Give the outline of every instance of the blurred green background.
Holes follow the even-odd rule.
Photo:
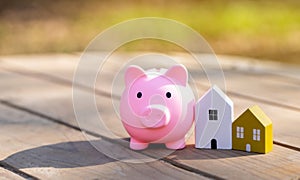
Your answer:
[[[20,1],[14,0],[0,0],[0,54],[5,55],[10,54],[67,52],[82,51],[95,36],[105,29],[115,24],[128,19],[149,16],[163,17],[173,19],[189,25],[201,34],[210,44],[217,54],[239,55],[290,63],[296,63],[300,64],[300,1],[296,0],[257,1],[241,0],[237,1],[229,0],[178,0],[172,1],[156,0],[140,1],[136,0],[126,1],[121,1],[113,0],[109,1],[83,0],[59,0],[55,1],[45,0],[24,0]],[[131,43],[122,49],[126,51],[147,50],[161,51],[162,47],[166,51],[183,51],[178,47],[164,42],[151,40],[145,40],[147,43],[139,41]]]

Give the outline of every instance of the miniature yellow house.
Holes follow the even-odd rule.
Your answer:
[[[248,152],[267,153],[271,151],[273,147],[273,135],[272,122],[258,106],[254,106],[248,109],[233,122],[232,127],[232,145],[233,149],[246,151]]]

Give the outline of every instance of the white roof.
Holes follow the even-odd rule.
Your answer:
[[[197,105],[202,99],[207,98],[208,95],[212,95],[216,93],[223,99],[224,99],[224,100],[228,105],[233,106],[233,103],[231,99],[216,85],[214,85],[198,100]]]

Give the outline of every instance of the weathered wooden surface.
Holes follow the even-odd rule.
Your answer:
[[[296,80],[296,71],[294,70],[289,74],[287,69],[292,67],[276,66],[272,64],[268,66],[244,62],[225,61],[220,61],[225,74],[227,90],[229,97],[233,99],[235,104],[235,118],[251,105],[257,104],[263,108],[266,113],[274,122],[274,135],[275,139],[295,146],[300,146],[300,131],[296,128],[300,126],[298,119],[300,112],[298,105],[300,102],[300,79]],[[6,81],[14,86],[14,82],[19,80],[25,83],[26,81],[26,86],[19,85],[18,89],[9,90],[10,95],[4,98],[11,97],[17,100],[15,90],[20,91],[28,91],[38,97],[34,101],[43,101],[49,97],[48,103],[38,103],[32,102],[32,97],[28,96],[24,98],[24,93],[20,93],[21,98],[18,99],[26,106],[31,105],[33,109],[38,110],[43,108],[42,112],[50,112],[47,114],[58,118],[67,116],[69,120],[76,124],[72,108],[72,102],[71,85],[74,72],[79,59],[78,56],[65,55],[65,59],[62,54],[51,57],[47,56],[42,57],[36,56],[40,61],[36,62],[35,58],[26,57],[14,58],[13,59],[5,58],[1,62],[2,67],[16,75],[10,79]],[[105,109],[103,116],[114,116],[109,122],[116,132],[121,132],[125,134],[124,129],[118,125],[116,127],[114,123],[120,123],[115,114],[112,107],[107,105],[103,107],[104,104],[110,104],[110,91],[114,75],[117,71],[123,62],[121,57],[117,56],[111,58],[111,62],[106,63],[101,74],[98,78],[96,83],[96,87],[99,91],[97,98],[98,108]],[[200,95],[208,89],[209,85],[204,72],[198,72],[194,78],[199,84],[198,88]],[[190,67],[190,71],[196,71],[194,67],[199,68],[193,64],[193,60],[180,56],[176,59]],[[51,85],[37,85],[35,86],[28,83],[35,79],[39,82],[45,81],[50,82]],[[68,109],[59,113],[54,112],[60,110],[62,106]],[[283,119],[288,119],[289,123],[282,123]],[[89,124],[86,128],[94,128],[94,125]],[[81,88],[83,93],[90,93],[83,88]],[[17,75],[25,76],[25,80],[20,80],[21,77]],[[133,55],[128,55],[127,59],[133,58]],[[81,110],[88,112],[89,108]],[[56,106],[49,106],[52,102]],[[284,71],[286,76],[281,75]],[[51,66],[48,64],[58,64]],[[106,101],[109,103],[100,103]],[[92,119],[98,117],[89,117]],[[91,123],[96,121],[90,120]]]
[[[255,104],[259,104],[274,122],[274,140],[287,146],[274,145],[274,151],[267,155],[251,154],[238,151],[223,151],[201,150],[193,148],[193,136],[189,140],[189,146],[185,150],[177,151],[159,161],[138,165],[122,163],[107,157],[98,152],[90,146],[86,147],[88,143],[76,127],[78,127],[73,110],[72,101],[72,79],[79,57],[75,55],[30,56],[0,57],[1,120],[1,133],[6,136],[0,138],[1,144],[8,144],[1,152],[1,159],[13,166],[35,177],[46,178],[56,177],[79,178],[107,178],[111,179],[128,178],[138,179],[142,174],[149,175],[149,178],[167,177],[174,178],[200,178],[204,176],[212,178],[259,178],[268,179],[279,178],[296,179],[300,177],[300,158],[299,154],[300,142],[299,122],[300,109],[299,104],[300,100],[300,68],[279,66],[271,64],[264,65],[241,61],[225,57],[221,61],[225,75],[228,94],[235,103],[235,118],[248,107]],[[128,137],[111,105],[110,91],[114,75],[123,63],[122,58],[128,58],[133,55],[120,56],[116,55],[106,65],[96,83],[96,102],[107,127],[120,138]],[[102,136],[106,137],[106,133],[97,126],[98,117],[93,116],[83,100],[79,110],[85,112],[87,122],[83,128],[91,132],[90,137],[98,139]],[[197,82],[200,94],[206,91],[209,85],[203,72],[195,72],[193,77]],[[102,144],[130,151],[127,147],[128,143],[121,143],[110,138],[102,140]],[[185,64],[192,71],[197,71],[197,66],[187,57],[176,54],[175,59]],[[142,155],[153,157],[162,153],[165,150],[161,147],[142,152]],[[83,83],[79,88],[83,95],[88,95],[92,92]],[[120,89],[114,92],[116,96],[120,96]],[[91,154],[83,159],[84,154]]]
[[[1,136],[0,143],[6,146],[1,146],[1,150],[0,157],[2,161],[35,177],[45,179],[53,178],[82,179],[119,179],[121,178],[136,179],[147,173],[146,179],[155,179],[159,178],[174,179],[184,179],[188,178],[195,179],[203,179],[203,177],[190,172],[185,171],[159,161],[155,161],[145,164],[128,164],[114,160],[97,151],[84,137],[81,132],[75,130],[30,114],[22,112],[6,106],[0,105],[0,117],[1,121],[0,126],[1,133],[6,136]],[[95,139],[100,145],[114,147],[111,142],[108,142],[100,138]]]
[[[238,151],[230,150],[232,151],[224,150],[200,150],[192,148],[188,148],[185,152],[183,151],[179,151],[173,154],[175,160],[179,161],[179,162],[215,175],[222,178],[231,179],[251,179],[255,178],[262,179],[283,179],[287,177],[291,178],[295,178],[299,177],[299,173],[300,169],[299,165],[300,163],[300,155],[292,150],[291,150],[275,145],[273,152],[266,155],[250,153]]]
[[[24,179],[22,178],[16,174],[11,172],[10,171],[3,168],[0,168],[0,173],[1,179],[8,180],[17,180]]]

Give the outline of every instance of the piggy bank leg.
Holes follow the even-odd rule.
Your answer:
[[[148,147],[148,143],[141,142],[131,137],[130,142],[130,148],[134,150],[142,150]]]
[[[185,148],[185,138],[182,138],[182,139],[172,142],[166,143],[166,147],[170,149],[181,149]]]

